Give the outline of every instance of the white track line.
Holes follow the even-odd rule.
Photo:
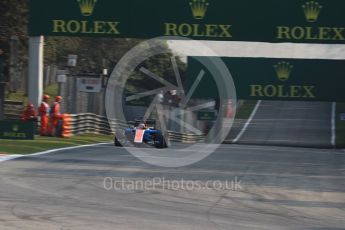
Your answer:
[[[241,137],[244,133],[252,120],[254,117],[262,101],[260,100],[259,100],[256,105],[251,114],[249,118],[243,127],[241,131],[237,136],[232,142],[232,143],[236,143]]]
[[[336,102],[333,102],[332,105],[331,123],[331,144],[334,148],[336,145],[336,125],[335,121],[336,117]]]
[[[75,149],[89,147],[93,147],[102,145],[109,144],[109,142],[107,143],[100,143],[94,144],[84,145],[69,147],[62,148],[49,150],[41,152],[33,153],[34,154],[18,155],[9,155],[9,157],[8,158],[0,159],[0,163],[1,162],[7,161],[15,159],[22,157],[33,156],[38,156],[43,155],[60,151],[70,150]]]
[[[13,155],[0,155],[0,162],[2,162],[14,159],[20,157],[24,156],[23,155],[15,154]]]

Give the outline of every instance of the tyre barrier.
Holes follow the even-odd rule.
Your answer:
[[[64,114],[63,116],[62,133],[62,137],[70,137],[72,136],[71,129],[71,118],[70,114]]]

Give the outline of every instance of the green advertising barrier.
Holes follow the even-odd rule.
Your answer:
[[[331,60],[287,59],[263,58],[232,58],[222,58],[232,76],[236,89],[237,99],[268,100],[310,101],[328,101],[345,102],[345,60]],[[204,70],[206,73],[193,95],[194,98],[214,98],[218,97],[216,84],[217,76],[212,76],[202,64],[193,57],[188,57],[187,77],[187,85],[191,86],[196,79],[201,70]],[[198,59],[208,58],[210,57],[198,57]]]
[[[205,40],[246,41],[281,42],[326,43],[345,43],[345,0],[264,0],[260,1],[246,0],[157,0],[128,0],[124,1],[104,0],[30,0],[30,9],[29,32],[30,36],[44,35],[121,37],[150,38],[160,36],[179,36]]]
[[[0,120],[0,139],[6,139],[27,140],[33,140],[34,138],[35,127],[34,122],[24,122],[20,120]]]
[[[3,61],[4,60],[0,59],[0,84],[4,82],[5,82],[4,70]]]

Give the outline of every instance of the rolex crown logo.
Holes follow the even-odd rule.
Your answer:
[[[294,66],[289,63],[284,61],[282,61],[275,65],[274,67],[276,71],[277,75],[279,79],[279,80],[284,81],[288,80],[290,76],[291,72]]]
[[[190,4],[194,19],[203,19],[205,16],[209,3],[208,4],[207,0],[190,0]]]
[[[322,8],[322,6],[317,2],[312,0],[310,1],[305,3],[302,7],[303,7],[305,16],[307,21],[310,22],[315,22],[317,21]]]
[[[93,14],[94,8],[97,2],[97,0],[77,0],[78,3],[81,11],[82,15],[87,16],[89,16]]]
[[[19,130],[19,126],[17,125],[13,125],[12,127],[12,131],[17,132]]]

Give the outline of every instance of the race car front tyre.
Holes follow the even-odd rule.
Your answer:
[[[160,148],[167,148],[167,144],[165,139],[163,135],[161,134],[160,134],[156,136],[155,139],[155,147]]]
[[[120,147],[122,147],[122,145],[115,136],[114,141],[114,145]]]

